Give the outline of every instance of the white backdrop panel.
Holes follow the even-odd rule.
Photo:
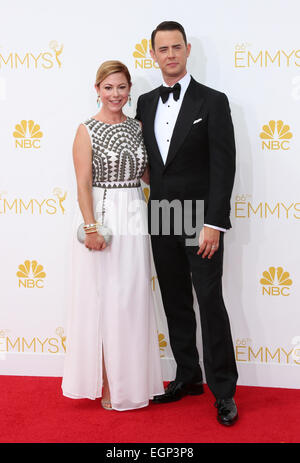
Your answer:
[[[161,84],[160,71],[153,66],[147,41],[144,56],[134,56],[136,44],[149,40],[154,27],[163,20],[176,20],[184,24],[192,49],[187,69],[199,81],[226,93],[230,101],[237,145],[237,171],[232,200],[232,229],[225,236],[224,295],[231,323],[241,384],[295,388],[300,386],[300,377],[299,252],[300,195],[298,182],[300,137],[298,119],[300,100],[300,50],[298,21],[300,8],[298,0],[282,1],[236,0],[201,2],[195,0],[164,2],[153,0],[146,7],[137,0],[110,3],[94,0],[84,3],[78,0],[45,3],[30,0],[26,2],[14,1],[1,5],[0,66],[0,152],[1,160],[0,183],[1,261],[0,374],[61,376],[65,351],[66,297],[68,283],[70,234],[76,197],[76,185],[72,160],[72,144],[78,124],[97,112],[94,84],[95,73],[101,62],[108,59],[119,59],[129,67],[133,77],[132,107],[126,107],[126,114],[134,116],[137,96]],[[175,369],[154,266],[152,285],[156,300],[156,311],[164,379],[173,379]],[[28,121],[33,121],[38,136],[30,138]],[[198,322],[198,346],[202,362],[201,330]],[[265,131],[271,130],[270,139],[259,137]],[[27,132],[22,135],[22,120],[27,122]],[[198,307],[195,301],[196,315],[199,323]],[[275,121],[274,134],[270,121]],[[20,139],[13,135],[19,131]]]

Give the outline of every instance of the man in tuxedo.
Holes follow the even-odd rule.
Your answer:
[[[219,422],[225,425],[232,425],[238,417],[234,396],[238,376],[237,372],[229,321],[222,295],[223,235],[230,226],[230,202],[235,172],[235,142],[230,110],[226,95],[196,82],[187,72],[186,66],[191,47],[187,42],[185,31],[179,23],[165,20],[152,33],[152,58],[159,64],[163,79],[161,87],[139,97],[136,117],[142,122],[144,139],[149,158],[150,176],[150,196],[148,204],[150,219],[152,205],[157,201],[167,200],[192,201],[194,215],[197,211],[196,201],[204,200],[204,224],[195,245],[188,245],[184,234],[169,233],[151,233],[152,223],[150,229],[153,255],[168,325],[171,346],[177,366],[175,381],[170,382],[163,395],[154,398],[154,403],[166,403],[178,400],[187,395],[203,394],[202,374],[196,343],[196,321],[193,306],[192,284],[195,290],[200,309],[203,349],[203,358],[207,384],[216,398],[217,416]]]

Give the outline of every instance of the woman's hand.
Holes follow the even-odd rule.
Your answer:
[[[92,250],[104,250],[106,247],[106,243],[104,237],[97,232],[92,232],[94,233],[90,233],[86,234],[85,241],[85,245],[88,249]]]

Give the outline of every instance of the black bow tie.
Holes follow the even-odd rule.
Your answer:
[[[159,93],[163,103],[164,103],[168,100],[170,93],[173,93],[173,97],[176,102],[178,100],[180,96],[181,86],[179,83],[177,83],[172,87],[167,87],[163,86],[159,87]]]

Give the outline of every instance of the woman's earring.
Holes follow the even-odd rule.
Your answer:
[[[131,98],[130,93],[128,97],[128,103],[130,107],[131,105]]]
[[[100,108],[101,100],[99,95],[98,94],[97,100],[97,104],[98,108]]]

